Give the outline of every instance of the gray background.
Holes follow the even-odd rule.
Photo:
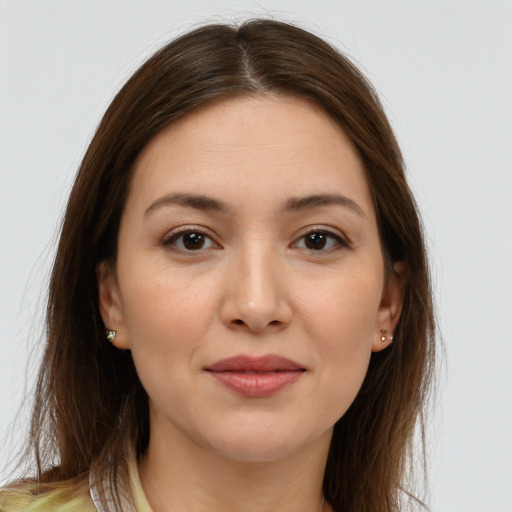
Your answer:
[[[353,58],[376,86],[399,138],[409,170],[409,178],[424,216],[431,253],[439,319],[446,347],[446,357],[440,368],[439,391],[429,432],[430,474],[434,512],[512,512],[512,371],[511,272],[512,238],[511,161],[512,1],[357,1],[197,1],[55,1],[0,0],[0,439],[5,440],[0,450],[0,467],[12,447],[21,442],[20,429],[16,426],[6,438],[24,392],[28,353],[32,350],[31,376],[37,363],[38,348],[31,349],[40,335],[45,286],[55,246],[56,230],[74,173],[104,109],[131,72],[162,43],[205,20],[241,19],[254,15],[274,16],[298,23],[329,39]]]

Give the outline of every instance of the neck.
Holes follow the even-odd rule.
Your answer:
[[[197,445],[185,438],[169,440],[152,435],[147,451],[139,463],[139,470],[141,483],[153,512],[168,512],[179,510],[190,512],[266,512],[271,511],[288,512],[327,512],[332,510],[323,498],[322,483],[330,438],[330,434],[292,455],[276,460],[261,462],[248,462],[229,459]]]

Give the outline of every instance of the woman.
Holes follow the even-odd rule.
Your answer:
[[[301,29],[277,21],[254,20],[237,27],[212,25],[197,29],[164,47],[138,70],[111,103],[84,158],[70,196],[50,284],[46,352],[41,366],[31,428],[31,441],[37,467],[36,479],[11,485],[0,494],[0,510],[269,511],[403,511],[413,430],[421,421],[434,358],[432,301],[423,238],[414,202],[405,180],[402,159],[391,129],[373,89],[348,60],[323,41]]]

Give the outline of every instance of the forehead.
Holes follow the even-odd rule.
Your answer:
[[[307,100],[289,97],[252,96],[217,101],[187,115],[163,130],[144,148],[135,164],[132,190],[140,201],[150,201],[158,195],[180,191],[208,194],[212,192],[221,193],[234,202],[258,196],[279,199],[291,196],[338,191],[343,194],[355,196],[364,209],[373,209],[373,204],[362,163],[351,142],[335,122],[321,109]]]

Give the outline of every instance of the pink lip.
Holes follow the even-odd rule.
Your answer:
[[[256,358],[243,355],[221,360],[205,369],[219,382],[235,393],[251,398],[271,396],[286,387],[296,382],[306,370],[303,366],[291,360],[275,355],[268,355]]]

